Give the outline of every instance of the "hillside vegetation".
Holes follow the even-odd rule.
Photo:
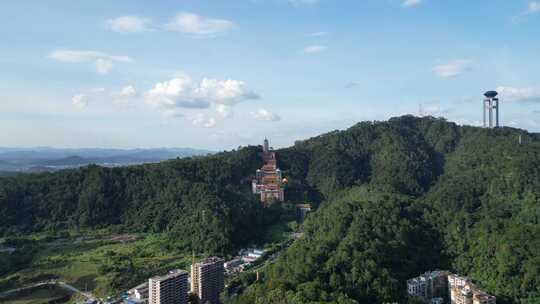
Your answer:
[[[405,116],[381,123],[361,123],[343,132],[335,132],[301,142],[279,153],[282,159],[296,160],[288,164],[288,173],[305,182],[306,189],[316,189],[326,203],[310,217],[304,227],[305,236],[264,272],[263,279],[250,287],[241,295],[229,299],[231,303],[359,303],[405,302],[405,280],[431,269],[449,269],[472,277],[482,288],[498,296],[498,303],[536,302],[540,296],[540,160],[540,146],[537,135],[509,128],[491,130],[469,127],[461,127],[443,120],[428,118],[421,119]],[[525,144],[518,144],[519,134]]]
[[[460,126],[440,119],[405,116],[383,122],[362,122],[344,131],[325,134],[277,151],[278,162],[289,182],[286,191],[287,203],[264,210],[250,192],[249,178],[261,164],[258,146],[212,156],[172,161],[154,165],[107,169],[94,166],[51,174],[25,175],[0,179],[0,231],[5,234],[72,228],[103,228],[120,231],[165,232],[181,248],[217,253],[227,251],[259,238],[267,226],[280,220],[290,203],[308,201],[321,207],[303,225],[304,236],[293,244],[276,262],[265,268],[262,279],[227,301],[233,303],[356,303],[405,302],[405,280],[429,269],[445,268],[470,276],[485,290],[496,295],[499,303],[515,303],[540,296],[540,139],[538,135],[510,128],[484,129]],[[523,145],[517,144],[521,134]]]
[[[240,151],[225,153],[214,156],[175,160],[157,164],[118,168],[106,168],[94,166],[54,173],[20,175],[10,178],[0,178],[0,232],[6,235],[39,231],[52,231],[64,229],[86,229],[107,228],[113,232],[166,232],[174,240],[177,247],[199,252],[222,253],[253,240],[259,235],[267,220],[271,221],[273,214],[263,212],[262,207],[241,181],[260,165],[257,148],[247,148]]]

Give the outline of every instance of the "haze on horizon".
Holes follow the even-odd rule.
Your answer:
[[[235,148],[240,145],[257,144],[267,136],[275,147],[291,145],[294,141],[336,129],[344,129],[361,120],[382,120],[407,113],[418,114],[420,105],[424,114],[447,118],[460,124],[481,125],[482,92],[496,88],[501,94],[501,124],[540,132],[540,80],[539,71],[540,35],[540,1],[503,1],[368,0],[364,1],[296,0],[246,0],[224,1],[211,0],[119,1],[28,1],[3,1],[0,13],[2,19],[0,61],[3,71],[0,75],[0,141],[2,147],[92,147],[115,148],[150,147],[192,147],[215,150]]]

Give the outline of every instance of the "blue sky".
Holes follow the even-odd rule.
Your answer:
[[[276,146],[288,146],[296,140],[336,129],[343,129],[361,120],[382,120],[407,113],[418,114],[421,105],[423,113],[444,117],[462,124],[478,125],[481,121],[482,93],[489,89],[498,89],[502,97],[501,121],[505,125],[540,132],[540,2],[516,0],[452,0],[277,0],[51,1],[3,1],[1,5],[0,50],[0,142],[2,146],[107,147],[127,148],[132,147],[186,146],[214,149],[228,149],[259,142],[267,135]]]

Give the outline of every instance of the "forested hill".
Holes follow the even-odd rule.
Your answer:
[[[378,123],[362,122],[343,132],[334,132],[304,141],[278,153],[282,166],[293,180],[305,184],[305,190],[295,194],[322,198],[324,202],[318,211],[310,217],[304,226],[305,235],[264,272],[262,280],[247,288],[242,295],[229,299],[230,303],[361,303],[406,302],[405,280],[431,269],[448,269],[472,277],[481,287],[497,296],[497,303],[538,303],[540,296],[540,171],[540,145],[538,135],[510,128],[488,129],[461,127],[443,120],[405,116]]]
[[[7,234],[40,230],[95,227],[131,231],[161,231],[169,233],[182,248],[190,249],[191,244],[202,244],[194,250],[222,252],[256,240],[265,226],[275,221],[280,208],[295,203],[308,201],[321,206],[304,225],[305,235],[264,272],[262,280],[246,289],[242,295],[230,301],[238,303],[368,303],[403,301],[406,279],[433,268],[447,268],[472,277],[486,290],[497,295],[499,303],[518,303],[519,299],[540,296],[540,143],[540,136],[512,128],[486,129],[459,126],[441,119],[404,116],[384,122],[362,122],[346,130],[325,134],[277,151],[278,164],[290,182],[286,190],[287,203],[264,210],[250,191],[249,179],[261,164],[259,147],[250,147],[211,156],[168,161],[160,164],[108,169],[94,166],[54,173],[0,178],[0,231]]]
[[[161,163],[127,167],[106,168],[93,165],[82,168],[51,173],[29,174],[0,178],[0,231],[6,235],[36,231],[82,228],[106,228],[113,231],[150,232],[167,232],[176,240],[179,247],[191,250],[192,244],[197,244],[195,250],[209,252],[224,252],[251,241],[258,236],[258,228],[263,226],[268,217],[262,212],[262,208],[254,196],[249,193],[249,186],[241,182],[253,173],[261,164],[256,146],[237,151],[221,153],[216,155],[172,160]]]

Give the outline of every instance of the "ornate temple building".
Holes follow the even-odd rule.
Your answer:
[[[269,142],[265,138],[261,156],[264,163],[261,169],[257,169],[255,178],[252,182],[252,190],[254,194],[260,195],[261,202],[268,203],[275,201],[283,201],[284,197],[283,180],[281,171],[277,166],[276,154],[269,146]]]

